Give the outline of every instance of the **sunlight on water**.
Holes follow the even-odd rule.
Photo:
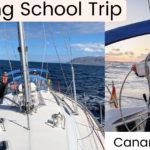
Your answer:
[[[131,107],[145,105],[145,101],[144,100],[140,100],[134,99],[134,98],[138,98],[143,99],[143,94],[145,93],[147,96],[148,98],[148,86],[147,81],[145,77],[137,77],[134,72],[132,72],[127,80],[127,81],[125,84],[122,95],[122,105],[126,107]],[[105,78],[106,76],[105,83],[106,81],[105,85],[107,85],[112,83],[113,80],[116,88],[117,93],[117,97],[119,97],[120,88],[126,76],[130,70],[132,63],[122,62],[106,62],[106,67]],[[110,100],[110,94],[109,94],[107,89],[105,87],[105,100],[108,101]],[[111,85],[108,87],[112,90]],[[133,97],[133,98],[129,98],[129,97]],[[106,108],[107,110],[107,107]]]

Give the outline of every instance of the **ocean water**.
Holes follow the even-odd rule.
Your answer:
[[[79,101],[84,104],[85,104],[85,100],[88,108],[94,115],[99,121],[100,117],[100,103],[102,106],[103,118],[104,120],[104,91],[105,87],[104,78],[105,73],[104,72],[104,66],[92,66],[78,65],[74,65],[75,76],[77,95],[78,101]],[[51,84],[53,89],[57,90],[57,82],[59,82],[60,83],[61,91],[66,92],[67,89],[62,72],[60,68],[60,64],[54,63],[49,63],[48,66],[49,73],[49,77],[51,80]],[[62,66],[66,79],[67,85],[71,85],[70,84],[72,80],[71,68],[69,64],[62,64]],[[10,70],[10,66],[8,61],[2,61],[1,59],[0,64],[0,76],[2,76],[4,71],[9,72]],[[41,68],[42,63],[33,62],[29,62],[29,67],[32,68]],[[20,67],[20,62],[15,61],[11,61],[12,68],[13,70],[21,68]],[[66,94],[70,96],[72,96],[71,91],[70,89]],[[44,63],[43,68],[47,70],[47,63]]]
[[[145,93],[147,96],[148,98],[148,86],[147,81],[145,77],[137,77],[133,71],[128,78],[123,89],[122,98],[122,105],[125,106],[130,107],[145,105],[145,103],[143,99],[143,94]],[[121,62],[106,62],[105,67],[106,68],[105,73],[105,77],[106,77],[105,81],[105,85],[109,86],[110,90],[112,90],[112,80],[114,83],[116,88],[117,96],[118,97],[119,97],[120,91],[121,86],[127,74],[128,74],[133,63]],[[108,101],[110,100],[110,95],[106,87],[105,90],[105,100]],[[107,110],[107,106],[106,104],[106,108]]]

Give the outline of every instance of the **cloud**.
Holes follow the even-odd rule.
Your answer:
[[[6,24],[1,24],[0,29],[1,27],[0,32],[0,36],[1,34],[3,38],[1,38],[1,40],[5,40],[4,36],[5,38],[5,34],[7,39],[12,39],[13,37],[13,40],[16,39],[14,40],[18,39],[18,33],[17,28],[13,27],[15,26],[10,26],[10,24],[8,23],[4,23]]]
[[[67,37],[69,33],[71,35],[86,34],[97,34],[104,33],[105,31],[104,27],[104,23],[100,22],[96,22],[92,23],[88,22],[71,22],[67,23],[46,23],[45,26],[46,36],[47,38],[51,38],[51,34],[53,34],[54,38],[56,35],[56,37],[62,35],[63,31]],[[37,23],[32,23],[32,27],[30,23],[30,25],[29,28],[26,24],[25,32],[27,37],[30,38],[35,38],[44,37],[43,28],[42,23],[38,23],[38,25],[37,27]],[[34,27],[35,25],[36,27],[36,28]]]
[[[72,27],[75,28],[76,31],[80,33],[87,34],[92,34],[101,33],[105,31],[104,28],[104,23],[99,23],[95,22],[93,23],[71,23]]]
[[[124,54],[122,53],[123,52],[115,53],[111,51],[110,52],[105,54],[108,56],[122,56]]]
[[[40,57],[42,56],[38,54],[32,55],[34,54],[30,54],[28,55],[28,59],[29,61],[38,62],[44,62],[42,61],[46,62],[50,62],[57,63],[59,62],[58,57],[58,56],[54,54],[52,55],[47,55],[43,57],[44,56]],[[61,63],[65,63],[70,61],[69,57],[66,55],[59,55],[60,61]]]
[[[118,48],[115,49],[113,49],[110,51],[118,52],[121,50]]]
[[[143,53],[141,54],[136,58],[143,60],[146,58],[147,54]]]
[[[128,56],[133,56],[135,54],[132,52],[125,52],[124,54]]]
[[[107,53],[106,52],[106,56],[121,56],[125,53],[121,52],[122,51],[118,48],[112,48],[114,49],[110,49],[112,50]]]
[[[129,57],[133,57],[134,56],[134,52],[130,51],[124,52],[119,49],[120,48],[114,48],[116,49],[112,49],[111,51],[108,51],[110,52],[105,54],[108,56],[120,56],[125,55]]]
[[[143,50],[146,52],[150,52],[150,49],[147,48]]]
[[[104,44],[103,44],[100,42],[97,42],[93,43],[82,43],[72,44],[71,46],[77,50],[83,51],[86,52],[103,52],[104,50]]]
[[[37,22],[33,22],[31,23],[25,23],[24,26],[25,33],[25,37],[27,40],[32,38],[36,39],[37,38],[44,38],[44,31],[45,29],[46,36],[47,38],[51,38],[52,35],[50,34],[54,34],[54,38],[56,35],[56,37],[62,35],[62,32],[64,32],[67,37],[69,33],[71,37],[72,35],[85,34],[91,34],[104,33],[104,23],[100,22],[82,22],[78,22],[60,23],[55,23],[57,22],[49,23]],[[6,26],[7,38],[11,39],[12,38],[16,40],[18,38],[17,23],[13,22],[15,23],[7,23]],[[0,35],[4,35],[5,33],[4,26],[5,28],[4,24],[0,24]]]
[[[47,30],[49,30],[54,31],[55,29],[54,36],[62,35],[62,32],[64,32],[66,36],[67,38],[67,36],[71,36],[76,35],[76,36],[80,34],[80,35],[84,34],[82,35],[89,34],[104,34],[105,30],[104,25],[104,23],[100,22],[72,22],[66,23],[67,22],[63,23],[52,23],[48,25]]]

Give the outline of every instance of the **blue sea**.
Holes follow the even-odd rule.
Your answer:
[[[104,118],[104,91],[105,87],[104,78],[105,75],[104,70],[105,72],[104,66],[92,66],[78,65],[74,65],[75,76],[77,95],[78,101],[84,104],[86,103],[88,108],[94,115],[99,121],[100,117],[100,104],[102,105],[103,115],[103,120]],[[49,73],[49,77],[51,80],[52,84],[51,84],[53,89],[58,90],[57,87],[57,82],[59,82],[62,91],[66,92],[67,88],[64,79],[60,66],[60,64],[54,63],[49,63],[48,66]],[[71,81],[72,81],[71,66],[68,64],[62,64],[62,66],[66,79],[67,84],[70,85]],[[2,76],[4,71],[9,72],[10,70],[10,66],[8,61],[5,61],[1,60],[0,63],[0,76]],[[29,68],[41,68],[42,64],[38,62],[29,62]],[[16,61],[11,61],[12,67],[13,70],[21,68],[20,67],[20,62]],[[44,63],[43,69],[47,69],[47,63]],[[68,96],[72,96],[71,91],[67,92]]]

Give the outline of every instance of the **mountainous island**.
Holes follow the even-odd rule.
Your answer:
[[[71,60],[72,64],[80,64],[85,65],[100,66],[104,66],[105,62],[104,61],[104,57],[102,56],[98,56],[96,57],[92,56],[89,56],[85,57],[81,57],[75,58]]]

